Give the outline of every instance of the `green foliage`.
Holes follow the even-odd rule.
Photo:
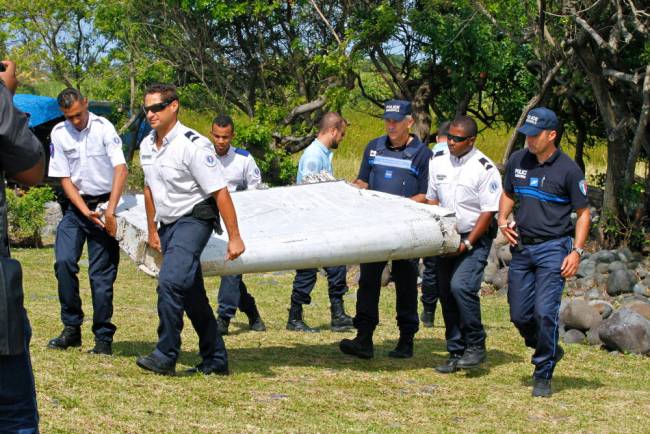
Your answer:
[[[32,247],[40,247],[42,244],[40,234],[41,229],[45,226],[45,220],[44,215],[45,207],[45,203],[54,199],[54,194],[52,190],[48,185],[41,187],[34,187],[24,192],[7,188],[5,189],[7,200],[8,210],[9,232],[10,239],[13,244]]]
[[[270,185],[284,185],[292,183],[296,172],[296,167],[288,153],[282,149],[274,149],[271,147],[272,139],[272,129],[261,123],[252,122],[237,127],[236,134],[233,141],[235,146],[249,150],[254,156],[262,174],[263,181]]]

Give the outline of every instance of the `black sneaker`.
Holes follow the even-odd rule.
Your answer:
[[[551,380],[549,379],[544,379],[534,378],[534,385],[532,391],[532,397],[549,397],[552,395]]]
[[[472,346],[467,348],[462,357],[458,361],[456,366],[460,369],[471,369],[475,368],[479,366],[486,361],[487,357],[487,353],[485,348],[480,346]]]
[[[143,369],[153,372],[160,375],[168,375],[170,376],[175,375],[175,364],[166,362],[163,361],[152,353],[146,356],[139,357],[136,361],[136,364]]]
[[[229,331],[229,324],[230,320],[229,319],[218,316],[216,319],[217,325],[217,330],[218,332],[221,336],[228,335]]]
[[[88,351],[88,353],[102,355],[112,355],[112,346],[111,342],[101,341],[96,341],[94,348]]]
[[[447,360],[441,365],[435,367],[436,371],[444,374],[451,373],[458,371],[457,365],[462,356],[461,354],[455,354],[450,354]]]
[[[201,362],[200,364],[193,368],[189,369],[183,372],[187,375],[203,374],[204,375],[218,375],[225,376],[229,375],[229,371],[228,366],[208,366]]]

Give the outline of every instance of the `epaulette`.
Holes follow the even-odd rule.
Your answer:
[[[479,162],[484,166],[485,170],[488,170],[494,167],[489,161],[487,158],[483,157],[479,159]]]
[[[249,156],[250,154],[250,152],[246,150],[234,147],[233,148],[235,153],[239,154],[243,156]]]
[[[191,130],[188,130],[185,134],[186,137],[193,142],[195,142],[200,136],[195,132]]]
[[[63,128],[64,128],[64,123],[62,122],[58,124],[51,130],[54,131],[58,129]]]
[[[437,151],[433,154],[433,158],[445,155],[445,150],[441,150]]]

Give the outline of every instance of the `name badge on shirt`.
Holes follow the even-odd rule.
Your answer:
[[[387,170],[386,172],[385,170],[384,178],[387,179],[392,179],[393,177],[393,171],[391,170]]]

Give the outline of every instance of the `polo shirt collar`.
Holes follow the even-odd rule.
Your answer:
[[[536,164],[537,166],[549,165],[553,164],[559,157],[562,152],[560,148],[556,148],[555,152],[546,160],[542,163],[539,163],[535,154],[533,154],[527,147],[526,150],[528,158],[532,158]]]
[[[162,141],[162,148],[163,148],[174,140],[180,133],[180,125],[181,125],[179,121],[177,121],[173,128],[167,134]],[[157,132],[154,130],[152,130],[152,141],[151,145],[152,149],[156,150],[156,146],[155,144],[157,137]]]
[[[77,133],[77,134],[81,134],[88,131],[90,128],[93,121],[99,120],[99,117],[93,113],[89,111],[89,115],[87,123],[84,129],[80,130],[77,130],[71,122],[67,120],[65,121],[71,130]]]

